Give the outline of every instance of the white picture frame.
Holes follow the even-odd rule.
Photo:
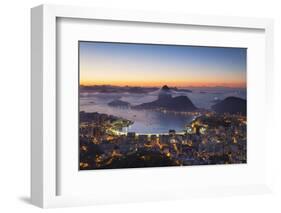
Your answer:
[[[263,30],[265,35],[265,65],[264,72],[266,76],[265,80],[266,110],[265,122],[270,122],[273,102],[270,92],[273,87],[273,21],[269,19],[205,16],[201,15],[171,14],[136,11],[128,11],[79,7],[66,6],[42,5],[31,9],[31,56],[32,60],[31,65],[31,98],[32,96],[31,108],[31,199],[32,203],[43,208],[69,206],[98,204],[103,203],[126,202],[131,201],[135,202],[145,200],[144,195],[116,196],[109,197],[108,199],[97,199],[97,196],[86,196],[81,195],[77,196],[58,195],[58,172],[57,159],[59,159],[57,148],[57,131],[56,127],[57,119],[57,90],[59,82],[56,75],[57,65],[57,22],[58,18],[72,19],[103,20],[112,20],[136,23],[142,22],[145,23],[176,25],[189,25],[207,27],[220,27],[230,29],[252,29]],[[266,178],[260,184],[243,184],[239,185],[202,188],[199,187],[199,183],[194,183],[195,188],[189,191],[174,189],[172,191],[177,193],[177,196],[163,196],[163,192],[160,190],[153,195],[160,195],[146,198],[152,200],[221,195],[235,195],[271,192],[270,137],[270,129],[268,124],[264,133],[266,138],[266,152],[264,158],[266,158],[266,169],[262,172],[266,172]]]

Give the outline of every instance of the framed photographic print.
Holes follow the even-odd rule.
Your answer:
[[[102,10],[86,8],[44,5],[32,9],[32,169],[32,180],[31,197],[34,204],[43,207],[85,205],[102,203],[135,202],[146,200],[159,200],[218,195],[249,194],[270,192],[271,176],[270,167],[270,125],[272,101],[270,93],[272,86],[272,52],[273,42],[272,33],[273,27],[272,20],[266,19],[202,16],[194,16],[183,14],[166,14],[135,11]]]

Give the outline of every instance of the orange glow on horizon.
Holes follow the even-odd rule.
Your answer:
[[[246,74],[246,58],[247,52],[245,48],[218,48],[186,46],[154,45],[102,42],[82,42],[80,47],[79,64],[79,71],[80,85],[103,85],[147,87],[161,87],[165,85],[172,87],[188,88],[189,87],[219,87],[246,88],[247,77]]]
[[[246,88],[246,82],[202,82],[204,81],[199,82],[193,81],[195,82],[178,82],[172,81],[152,82],[135,81],[133,82],[120,82],[122,81],[116,82],[109,82],[103,81],[105,82],[91,81],[80,80],[80,86],[108,85],[117,86],[129,86],[134,87],[132,86],[145,87],[162,87],[163,85],[167,85],[171,87],[220,87],[241,88]]]

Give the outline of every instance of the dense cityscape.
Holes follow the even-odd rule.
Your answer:
[[[122,168],[165,166],[199,165],[222,164],[246,163],[246,117],[238,114],[233,115],[227,113],[221,114],[213,112],[195,112],[193,121],[189,124],[187,124],[184,130],[180,132],[171,129],[169,132],[161,134],[139,134],[135,132],[122,133],[122,128],[127,127],[134,122],[113,116],[97,113],[88,113],[81,111],[80,114],[80,169],[99,169]]]

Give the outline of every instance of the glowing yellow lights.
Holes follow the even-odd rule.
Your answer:
[[[83,146],[80,148],[84,151],[88,151],[88,150],[87,146]]]
[[[86,168],[90,165],[87,163],[80,162],[79,166],[80,164],[80,168]]]

